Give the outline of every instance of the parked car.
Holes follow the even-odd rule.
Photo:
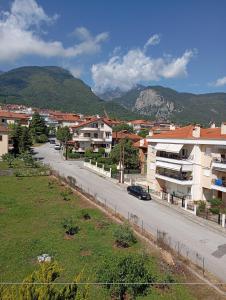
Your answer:
[[[55,144],[54,149],[56,150],[60,150],[61,148],[60,144]]]
[[[134,185],[130,186],[128,186],[127,189],[128,193],[135,196],[136,197],[143,200],[151,200],[151,198],[150,194],[146,191],[140,186]]]
[[[50,139],[49,142],[51,144],[55,144],[55,140],[54,139]]]

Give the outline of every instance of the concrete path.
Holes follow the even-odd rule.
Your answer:
[[[73,176],[76,180],[78,185],[91,194],[96,196],[100,201],[105,202],[110,206],[126,217],[130,214],[138,216],[139,223],[143,222],[145,229],[149,230],[152,234],[156,235],[157,229],[168,233],[171,242],[173,246],[179,247],[181,252],[186,255],[196,263],[202,264],[202,260],[204,257],[205,268],[219,278],[219,282],[226,282],[226,240],[225,235],[198,224],[187,218],[182,214],[166,206],[164,206],[155,201],[142,201],[132,196],[128,195],[124,187],[117,185],[113,181],[100,176],[83,167],[83,162],[79,161],[66,161],[61,159],[58,151],[54,150],[54,145],[47,144],[35,149],[39,158],[42,158],[44,163],[50,164],[52,168],[59,172],[64,176]]]

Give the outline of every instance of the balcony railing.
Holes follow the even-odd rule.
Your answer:
[[[168,177],[179,180],[184,181],[189,181],[193,179],[192,176],[193,175],[188,174],[178,173],[180,174],[172,173],[165,171],[166,172],[158,170],[156,173],[156,174]]]
[[[188,156],[190,155],[183,155],[171,153],[163,152],[158,152],[157,155],[157,157],[167,158],[171,159],[180,160],[192,160],[193,158],[193,156],[192,155]]]

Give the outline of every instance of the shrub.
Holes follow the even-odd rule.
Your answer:
[[[145,295],[146,292],[150,285],[148,284],[155,281],[155,276],[151,273],[149,268],[147,267],[149,263],[149,259],[147,256],[140,254],[129,254],[131,255],[121,256],[106,257],[102,263],[97,273],[97,278],[98,282],[107,283],[103,285],[109,292],[111,299],[135,299],[139,295]],[[116,284],[118,283],[125,283],[123,284]]]
[[[45,143],[48,142],[48,138],[47,135],[43,134],[41,134],[41,135],[37,137],[37,142],[41,143]]]
[[[220,212],[220,208],[218,207],[211,207],[210,210],[211,213],[214,214],[219,214]]]
[[[63,198],[63,200],[68,201],[70,200],[70,196],[72,193],[72,191],[68,189],[69,190],[65,190],[60,193],[60,194]]]
[[[99,163],[97,163],[97,167],[102,168],[103,166],[103,164]]]
[[[114,235],[115,240],[116,244],[118,247],[122,247],[124,248],[128,247],[137,242],[137,241],[129,224],[125,223],[123,225],[119,225],[115,231],[113,235]]]
[[[86,157],[84,160],[85,162],[89,162],[90,160],[90,159]]]
[[[75,226],[72,218],[67,218],[69,219],[64,219],[64,221],[62,223],[64,229],[66,230],[65,233],[69,235],[73,235],[78,233],[80,229],[79,226]]]
[[[13,163],[15,159],[14,155],[10,153],[7,153],[3,155],[2,156],[3,161],[6,161],[10,169],[11,168],[13,167]]]
[[[72,159],[76,159],[80,158],[80,154],[75,152],[69,152],[68,154],[68,158]]]
[[[198,204],[198,211],[201,212],[205,212],[206,208],[206,202],[204,201],[199,201]]]

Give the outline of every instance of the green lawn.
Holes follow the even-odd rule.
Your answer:
[[[64,269],[59,280],[64,282],[67,281],[71,282],[76,275],[83,269],[86,280],[95,281],[95,273],[102,260],[103,256],[118,255],[129,251],[134,252],[141,251],[145,246],[140,242],[128,249],[119,249],[114,246],[113,230],[119,225],[114,223],[101,212],[74,194],[70,195],[70,201],[64,201],[61,192],[66,189],[56,181],[48,177],[0,177],[0,222],[1,226],[0,235],[0,281],[20,282],[38,266],[37,260],[37,256],[46,252],[55,258]],[[154,287],[147,296],[138,298],[139,299],[196,299],[187,288],[175,287],[162,291]],[[79,233],[71,239],[66,238],[62,224],[63,218],[73,217],[76,223],[80,228]],[[162,262],[156,257],[152,257],[150,266],[161,281],[165,275],[162,270]],[[106,291],[100,287],[98,288],[92,288],[90,299],[108,299]],[[91,219],[86,221],[82,218],[84,210],[90,214]],[[175,274],[175,279],[180,280]]]

